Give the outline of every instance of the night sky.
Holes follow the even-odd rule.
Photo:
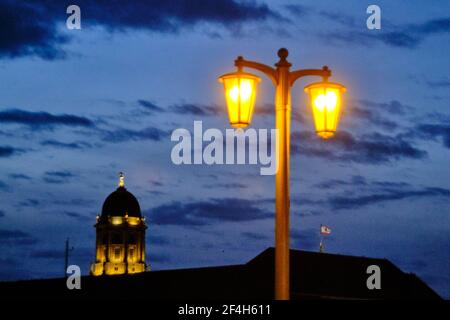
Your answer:
[[[235,0],[197,1],[178,0],[164,1],[18,1],[0,0],[0,258],[0,280],[57,277],[64,275],[64,240],[69,237],[74,248],[69,263],[78,264],[86,275],[94,258],[95,220],[107,195],[116,189],[120,170],[124,172],[126,186],[138,199],[149,226],[147,233],[147,260],[153,270],[244,263],[274,243],[274,176],[260,176],[260,165],[174,165],[171,161],[171,132],[178,127],[193,131],[194,120],[203,120],[203,128],[229,129],[222,88],[216,77],[234,70],[233,62],[237,55],[269,64],[277,62],[276,50],[287,47],[293,69],[331,67],[333,80],[347,86],[343,116],[335,138],[324,141],[315,136],[310,108],[303,86],[319,79],[304,78],[292,88],[291,247],[318,251],[320,223],[332,228],[332,235],[325,239],[325,252],[390,259],[404,271],[415,273],[445,298],[450,298],[450,66],[449,59],[450,1],[407,1],[272,1],[242,2]],[[269,79],[262,77],[252,128],[274,128],[273,89]],[[372,3],[381,6],[381,30],[366,29],[366,7]],[[67,5],[76,3],[81,9],[81,30],[66,29]]]

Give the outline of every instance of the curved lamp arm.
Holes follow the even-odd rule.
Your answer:
[[[235,61],[235,65],[240,71],[244,67],[255,69],[263,73],[271,79],[275,86],[277,84],[278,80],[277,71],[273,68],[264,64],[252,61],[245,60],[242,56],[239,56]]]
[[[290,85],[292,86],[295,82],[298,79],[305,76],[321,76],[325,82],[326,82],[331,75],[331,70],[326,66],[325,66],[321,69],[303,69],[294,71],[290,73]]]

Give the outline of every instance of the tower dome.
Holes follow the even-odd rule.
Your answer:
[[[124,183],[124,179],[123,174],[120,174],[120,178],[119,187],[107,197],[103,204],[101,217],[105,218],[109,216],[117,216],[124,217],[126,216],[142,218],[140,206],[135,196],[126,189]]]
[[[147,227],[144,218],[141,213],[140,206],[136,198],[129,192],[125,189],[124,176],[120,172],[118,188],[106,198],[103,205],[101,215],[97,216],[96,231],[96,257],[94,262],[91,266],[91,274],[95,276],[106,275],[130,274],[144,272],[147,268],[145,260],[145,231]]]

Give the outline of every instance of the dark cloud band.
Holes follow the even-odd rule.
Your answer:
[[[75,3],[81,8],[82,16],[82,28],[86,29],[92,26],[101,26],[111,32],[125,31],[130,29],[169,33],[176,33],[185,28],[194,26],[199,23],[207,23],[219,25],[230,30],[245,22],[260,21],[280,16],[266,5],[253,2],[240,2],[232,0],[199,1],[181,0],[170,0],[166,1],[154,0],[140,0],[136,1],[116,0],[99,0],[95,1],[79,0]],[[69,36],[61,34],[58,30],[64,24],[67,17],[66,8],[74,3],[69,1],[42,0],[38,2],[5,0],[0,2],[0,20],[2,24],[0,31],[0,57],[12,58],[31,55],[38,56],[45,59],[53,59],[62,58],[66,55],[62,46],[69,41]]]

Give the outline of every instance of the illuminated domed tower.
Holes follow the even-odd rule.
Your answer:
[[[101,216],[97,216],[96,231],[96,259],[91,268],[91,274],[95,276],[104,275],[108,275],[129,274],[143,272],[146,270],[145,256],[145,231],[147,227],[145,221],[141,214],[140,206],[136,198],[125,188],[124,181],[124,176],[120,172],[119,183],[119,187],[107,197],[103,205]]]

